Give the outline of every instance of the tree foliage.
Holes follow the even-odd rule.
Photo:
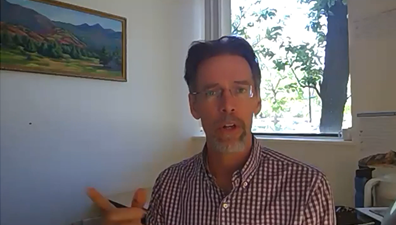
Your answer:
[[[263,111],[260,115],[262,118],[271,117],[273,122],[272,130],[277,131],[283,130],[279,124],[279,120],[284,112],[290,112],[290,101],[309,101],[308,117],[312,118],[312,110],[311,103],[321,103],[328,98],[328,93],[323,97],[321,93],[324,76],[332,78],[332,74],[324,74],[325,62],[321,56],[325,52],[329,52],[326,47],[327,27],[324,20],[335,15],[332,10],[337,2],[342,0],[295,0],[302,4],[309,4],[310,8],[308,15],[309,21],[306,25],[305,29],[312,32],[316,35],[316,39],[315,43],[302,42],[303,43],[295,43],[284,31],[287,22],[291,19],[289,15],[278,15],[278,9],[265,6],[267,1],[256,0],[244,5],[240,6],[238,12],[233,13],[232,34],[243,37],[250,42],[261,64],[261,68],[263,71],[263,90],[262,97],[264,102],[271,102],[267,107],[263,107]],[[294,117],[298,118],[307,112],[300,110],[296,110]],[[308,92],[308,97],[303,94]],[[332,120],[329,116],[327,121]],[[347,15],[337,15],[341,17]],[[339,124],[342,124],[342,118]],[[328,131],[324,129],[321,131]]]

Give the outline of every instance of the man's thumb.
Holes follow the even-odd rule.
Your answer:
[[[139,188],[134,194],[131,207],[143,208],[143,207],[146,202],[146,195],[147,191],[145,189],[141,188]]]

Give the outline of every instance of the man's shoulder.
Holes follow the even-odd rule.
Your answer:
[[[162,171],[158,177],[160,179],[164,179],[175,178],[179,179],[183,177],[188,177],[193,174],[199,171],[196,171],[201,168],[197,165],[199,165],[202,153],[199,153],[189,158],[183,160],[177,163],[175,163],[169,166]]]
[[[275,150],[265,147],[261,147],[262,164],[273,167],[283,171],[289,171],[291,176],[302,176],[306,179],[310,179],[317,180],[326,179],[326,177],[322,171],[314,166],[306,163]]]

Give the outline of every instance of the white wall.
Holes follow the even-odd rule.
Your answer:
[[[396,111],[396,90],[395,86],[396,82],[396,67],[394,66],[396,59],[394,52],[396,52],[396,46],[395,42],[396,38],[396,1],[392,0],[352,0],[348,2],[349,6],[350,50],[350,62],[352,98],[352,110],[354,114],[366,111]],[[359,125],[359,120],[354,117],[354,131],[356,137]],[[362,157],[363,153],[358,155]]]
[[[128,83],[124,83],[75,78],[2,71],[0,76],[1,168],[1,225],[30,224],[68,224],[89,214],[91,202],[85,195],[85,186],[94,186],[104,193],[109,194],[130,191],[138,187],[151,186],[159,171],[170,164],[188,156],[189,137],[193,135],[196,123],[189,115],[187,100],[187,89],[183,79],[183,65],[188,47],[192,40],[201,39],[203,35],[203,3],[199,0],[143,0],[139,1],[121,0],[116,1],[96,0],[70,0],[71,3],[122,16],[127,18]]]
[[[395,86],[396,82],[396,69],[395,65],[396,57],[394,53],[396,52],[396,1],[392,0],[352,0],[348,1],[349,7],[350,53],[350,62],[352,98],[353,103],[352,110],[356,113],[363,111],[396,111],[396,90]]]

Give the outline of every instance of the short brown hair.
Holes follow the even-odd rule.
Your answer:
[[[204,61],[212,57],[224,54],[228,54],[240,56],[244,58],[248,63],[252,72],[254,83],[256,90],[259,90],[261,81],[261,72],[258,60],[252,47],[245,39],[239,37],[233,36],[224,36],[216,40],[206,41],[196,41],[192,43],[188,51],[187,58],[185,62],[185,71],[184,78],[189,88],[190,92],[195,91],[196,76],[199,65]]]

